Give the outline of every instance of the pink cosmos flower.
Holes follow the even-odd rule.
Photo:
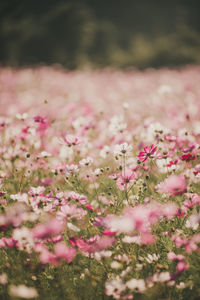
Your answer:
[[[61,222],[55,218],[50,219],[47,223],[43,224],[39,224],[35,226],[32,230],[32,231],[34,238],[38,239],[42,239],[47,238],[53,235],[58,235],[64,228],[65,224],[62,222]]]
[[[52,171],[56,174],[61,173],[59,174],[65,175],[65,173],[66,167],[64,163],[59,163],[61,164],[56,165]]]
[[[125,216],[129,216],[129,218],[131,218],[134,225],[137,230],[142,233],[147,233],[150,231],[151,227],[151,225],[155,223],[160,215],[161,214],[159,205],[153,205],[151,204],[146,206],[144,205],[140,205],[133,207],[135,208],[129,207],[124,210],[124,212]]]
[[[60,139],[60,142],[61,144],[69,146],[69,147],[78,145],[83,143],[83,142],[79,137],[72,135],[67,135],[63,138],[65,139]]]
[[[144,244],[151,244],[155,243],[156,239],[156,236],[150,233],[143,233],[141,236],[141,243]]]
[[[192,153],[187,153],[189,154],[185,154],[180,157],[181,159],[181,160],[189,162],[189,161],[197,159],[196,158],[196,156],[191,154]]]
[[[45,187],[43,186],[40,186],[36,187],[30,187],[28,194],[32,196],[34,196],[43,195],[43,194],[45,191]]]
[[[100,220],[100,225],[106,227],[106,234],[108,231],[108,235],[111,235],[112,232],[117,234],[120,233],[131,233],[135,230],[139,231],[143,235],[142,239],[142,243],[152,243],[155,241],[155,237],[151,233],[151,229],[154,224],[161,218],[159,217],[165,217],[169,219],[177,214],[177,208],[176,204],[170,202],[162,205],[156,202],[145,205],[140,205],[133,207],[126,207],[120,216],[112,215],[108,215],[102,220]]]
[[[34,117],[34,122],[40,123],[44,123],[45,121],[45,117],[43,117],[38,115]]]
[[[89,210],[93,211],[97,211],[97,209],[95,209],[91,206],[93,205],[87,204],[85,204],[85,208],[87,208]]]
[[[116,184],[117,182],[117,185],[120,190],[124,190],[128,188],[131,184],[134,178],[135,178],[135,174],[131,171],[127,171],[126,173],[125,171],[125,175],[121,173],[118,178]]]
[[[176,204],[172,202],[167,202],[163,207],[163,216],[164,216],[169,219],[173,218],[178,212],[178,208]]]
[[[57,218],[61,221],[65,219],[69,216],[70,218],[70,216],[79,220],[83,218],[87,213],[88,212],[81,208],[79,208],[74,204],[72,205],[63,205],[59,211],[57,213]]]
[[[57,235],[59,236],[54,236],[50,238],[48,238],[42,241],[49,243],[56,243],[60,242],[64,240],[64,237],[61,235]]]
[[[104,230],[103,234],[107,236],[112,236],[116,234],[118,232],[114,232],[106,229],[107,230]]]
[[[183,209],[181,210],[182,209],[178,209],[177,213],[177,217],[180,218],[185,216],[186,214]]]
[[[177,265],[177,272],[181,273],[181,272],[185,271],[188,267],[187,263],[186,263],[183,261],[179,261]]]
[[[168,177],[162,182],[157,186],[158,190],[165,193],[170,193],[171,196],[174,196],[182,194],[186,191],[187,186],[186,185],[186,181],[184,176],[180,175],[171,175]]]
[[[41,136],[45,136],[46,130],[50,127],[50,123],[49,122],[46,118],[46,117],[39,116],[35,116],[34,119],[35,122],[38,123],[39,123],[39,125],[37,129],[37,131]]]
[[[98,235],[96,235],[88,239],[84,239],[75,237],[72,237],[70,240],[70,244],[74,246],[77,246],[81,251],[90,253],[97,252],[110,247],[115,242],[115,238],[113,237],[105,236],[101,237]]]
[[[176,261],[175,260],[179,261],[183,261],[185,258],[183,255],[179,254],[177,255],[173,252],[169,252],[168,255],[168,259],[172,261]]]
[[[73,260],[76,254],[76,249],[75,249],[71,247],[67,247],[65,243],[63,242],[59,242],[61,243],[56,244],[54,248],[55,252],[56,258],[61,259],[65,259],[69,263]]]
[[[104,237],[100,237],[96,244],[95,252],[96,251],[100,251],[107,248],[111,247],[114,242],[115,242],[115,238],[114,237],[102,236]]]
[[[79,238],[75,236],[71,237],[69,241],[72,246],[75,246],[80,250],[84,252],[88,252],[89,247],[87,243],[86,243],[82,237]]]
[[[186,190],[186,181],[184,176],[180,175],[171,175],[168,177],[162,182],[157,186],[159,191],[167,193],[170,193],[171,196],[175,196],[184,193]]]
[[[0,240],[0,248],[2,248],[15,247],[17,243],[17,241],[11,237],[12,238],[8,238],[4,237]]]
[[[187,239],[183,238],[179,237],[181,236],[174,235],[172,238],[172,239],[176,245],[178,247],[182,247],[183,245],[187,245]]]
[[[88,203],[87,198],[86,196],[78,193],[74,191],[72,191],[68,193],[68,197],[71,199],[76,200],[79,202],[81,203],[79,204],[83,204],[83,205]]]
[[[153,143],[149,149],[149,146],[144,147],[144,151],[141,151],[138,156],[138,160],[142,162],[144,162],[153,156],[154,153],[156,152],[157,148]]]
[[[171,160],[167,165],[167,167],[170,167],[177,164],[178,162],[178,160],[173,161]]]
[[[193,205],[197,204],[200,205],[200,196],[198,195],[194,195],[194,197],[192,199],[192,203]]]
[[[44,251],[43,249],[40,253],[40,256],[39,257],[41,262],[45,264],[49,263],[55,265],[55,266],[58,265],[58,261],[54,253],[53,253],[49,251],[44,249]]]

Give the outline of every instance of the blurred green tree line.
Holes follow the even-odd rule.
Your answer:
[[[44,64],[59,64],[70,69],[87,66],[92,67],[103,67],[107,66],[124,68],[135,67],[139,68],[169,66],[177,66],[185,64],[200,64],[200,0],[194,0],[81,0],[2,0],[0,4],[0,65],[21,66]]]

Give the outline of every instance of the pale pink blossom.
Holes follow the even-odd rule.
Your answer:
[[[53,235],[57,235],[63,231],[65,227],[65,224],[62,222],[61,222],[55,218],[50,219],[50,220],[43,224],[39,224],[35,226],[32,230],[33,237],[36,239],[42,239],[53,236]]]
[[[63,138],[65,139],[60,139],[59,142],[60,140],[60,144],[66,145],[70,147],[73,146],[79,145],[83,143],[83,142],[79,137],[72,135],[67,135]]]
[[[61,259],[65,259],[69,263],[73,260],[76,255],[76,249],[75,249],[71,247],[67,247],[65,243],[63,242],[59,242],[61,243],[57,243],[54,248],[54,252],[56,256],[56,258]]]
[[[186,180],[184,176],[180,175],[171,175],[168,177],[162,182],[157,186],[158,190],[161,192],[169,193],[172,197],[173,196],[179,195],[185,192],[187,187],[186,182]]]
[[[186,270],[188,267],[187,263],[186,263],[183,261],[179,261],[177,265],[177,270],[178,272],[182,272]]]

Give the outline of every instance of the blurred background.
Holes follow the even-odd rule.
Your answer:
[[[47,65],[60,65],[68,69],[85,68],[83,67],[98,68],[105,67],[130,68],[135,67],[141,69],[152,67],[156,68],[165,66],[172,67],[200,63],[200,0],[194,0],[76,0],[1,0],[0,5],[0,66],[14,66],[12,67]]]

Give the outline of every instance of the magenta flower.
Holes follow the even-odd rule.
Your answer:
[[[157,148],[153,143],[149,149],[149,146],[144,147],[144,151],[141,151],[138,156],[138,160],[142,162],[144,162],[150,158],[154,156],[152,155],[156,152]]]
[[[46,117],[39,116],[35,116],[34,118],[34,122],[39,123],[39,125],[37,129],[37,131],[41,136],[45,136],[45,134],[46,130],[50,127],[50,123],[49,122],[46,118]]]
[[[116,234],[116,232],[111,231],[107,229],[105,230],[104,230],[103,234],[107,236],[112,236]]]
[[[34,117],[34,122],[41,123],[45,123],[46,119],[46,118],[38,115]]]
[[[185,154],[180,157],[181,159],[181,160],[189,162],[189,161],[197,159],[196,158],[196,156],[191,154],[192,153],[187,153],[189,154]]]

